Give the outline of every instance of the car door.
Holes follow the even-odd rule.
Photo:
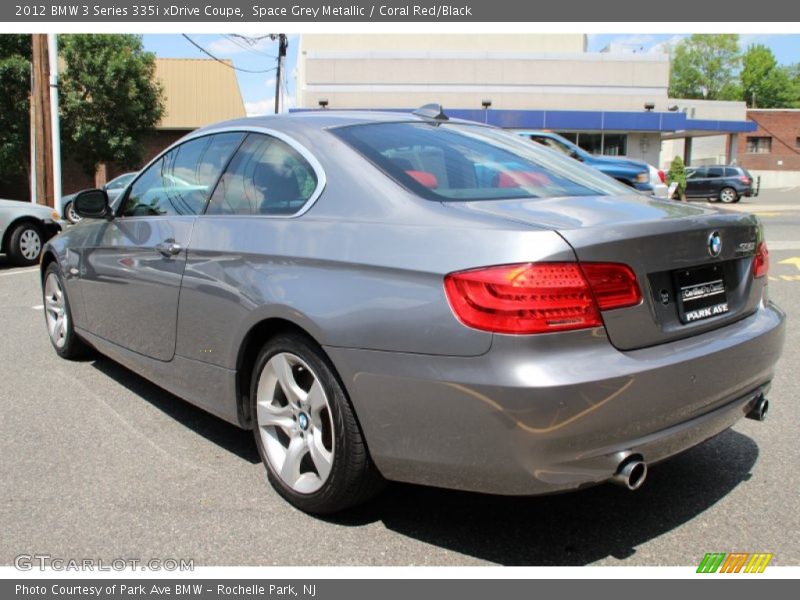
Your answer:
[[[167,361],[175,354],[176,320],[180,287],[187,256],[187,249],[196,216],[201,213],[225,165],[244,137],[242,133],[225,133],[196,138],[174,147],[148,166],[130,186],[112,221],[103,224],[83,250],[80,272],[88,326],[95,335],[150,358]]]
[[[708,183],[707,175],[708,169],[707,167],[698,167],[687,172],[687,186],[686,190],[687,196],[700,197],[704,196],[707,193]]]
[[[708,197],[714,197],[718,196],[720,191],[725,184],[724,175],[724,167],[709,167],[707,177],[707,186],[706,190]]]

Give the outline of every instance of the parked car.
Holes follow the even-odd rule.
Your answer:
[[[784,342],[784,313],[767,299],[767,250],[758,218],[646,197],[580,163],[494,127],[447,118],[439,109],[427,108],[412,114],[325,111],[234,120],[192,132],[145,167],[112,210],[104,190],[88,190],[75,197],[75,210],[87,220],[47,243],[41,268],[46,322],[51,343],[60,356],[73,359],[90,346],[175,394],[232,423],[251,431],[273,487],[297,508],[314,513],[336,512],[373,496],[386,479],[492,493],[522,495],[571,490],[609,480],[633,490],[643,484],[648,466],[712,437],[746,415],[762,420],[768,407],[765,396]]]
[[[692,167],[687,169],[687,184],[686,193],[687,197],[706,198],[711,202],[736,203],[743,197],[749,197],[753,195],[753,178],[747,170],[741,167],[725,166],[715,165],[717,166],[708,166]]]
[[[12,262],[18,265],[28,265],[37,263],[43,246],[46,241],[61,231],[58,215],[52,208],[24,201],[8,200],[0,199],[0,252],[6,254]]]
[[[563,153],[589,166],[597,169],[609,176],[631,187],[643,192],[653,194],[649,167],[646,163],[625,158],[619,157],[593,155],[582,148],[556,133],[543,131],[516,131],[517,135]]]
[[[132,181],[137,172],[129,172],[118,176],[107,183],[103,188],[107,193],[111,202],[118,197],[124,190],[128,183]],[[61,213],[65,219],[72,223],[77,223],[81,218],[75,211],[73,205],[73,201],[76,194],[74,193],[62,197],[61,203],[62,209]]]
[[[664,171],[652,165],[648,165],[650,176],[650,184],[652,188],[652,195],[661,198],[667,198],[668,194],[668,186],[666,183],[666,175]]]

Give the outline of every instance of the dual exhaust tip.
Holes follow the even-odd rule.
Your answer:
[[[631,455],[623,460],[619,465],[616,472],[611,478],[611,482],[631,490],[638,490],[644,483],[647,477],[648,467],[640,455]],[[762,395],[760,395],[750,410],[746,415],[747,418],[759,421],[764,421],[767,415],[769,408],[769,401]]]

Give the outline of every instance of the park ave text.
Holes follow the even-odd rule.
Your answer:
[[[80,585],[61,583],[49,585],[37,584],[32,585],[16,584],[15,591],[17,596],[35,595],[42,596],[49,594],[56,596],[92,596],[96,597],[121,595],[126,596],[179,596],[200,595],[204,593],[214,593],[218,596],[226,597],[233,596],[243,596],[316,597],[316,584],[305,585],[247,584],[168,584],[114,584]]]

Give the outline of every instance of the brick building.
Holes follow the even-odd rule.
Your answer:
[[[800,109],[752,109],[747,111],[747,118],[758,125],[757,130],[738,137],[738,163],[749,170],[762,175],[762,180],[768,178],[774,185],[797,185],[800,181]]]
[[[212,59],[177,59],[157,58],[156,63],[156,75],[162,86],[165,98],[165,114],[153,133],[144,141],[145,148],[144,163],[150,160],[162,150],[186,134],[200,127],[223,120],[243,117],[246,113],[235,73],[231,61],[224,61],[227,65]],[[101,168],[96,178],[86,175],[77,164],[66,156],[62,156],[62,193],[66,195],[87,188],[99,185],[128,170],[118,165],[108,165],[106,169]]]

